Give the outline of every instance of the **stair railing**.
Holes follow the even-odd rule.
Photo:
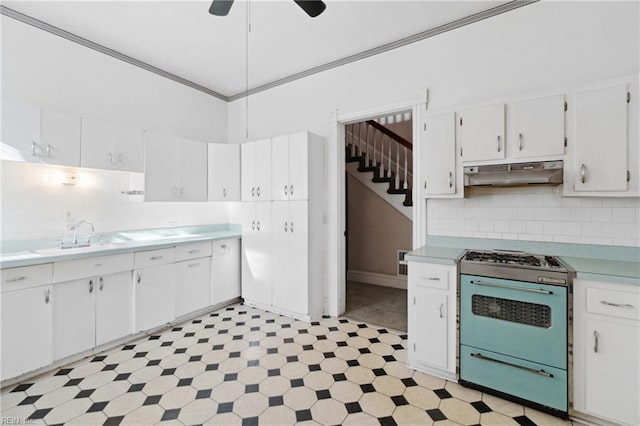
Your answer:
[[[412,144],[401,136],[372,120],[365,121],[346,125],[346,133],[345,142],[352,157],[363,155],[365,167],[378,167],[380,176],[386,178],[395,178],[395,188],[410,190],[412,186]]]

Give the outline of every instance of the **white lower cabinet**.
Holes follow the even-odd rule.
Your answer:
[[[180,317],[203,308],[209,306],[211,297],[211,257],[205,257],[176,263],[175,303],[175,316]]]
[[[1,379],[5,380],[45,366],[52,362],[53,329],[52,325],[53,315],[52,285],[41,286],[5,292],[1,296],[1,322],[0,326],[2,339],[1,350]]]
[[[263,306],[271,305],[272,278],[271,249],[272,251],[271,202],[247,202],[242,205],[243,213],[242,230],[243,240],[242,263],[242,296],[247,302]]]
[[[148,330],[165,324],[175,319],[175,305],[174,298],[175,292],[174,287],[176,279],[176,264],[172,263],[158,265],[134,270],[135,304],[135,332]]]
[[[101,345],[131,334],[133,330],[133,303],[132,270],[97,277],[96,306],[96,345]]]
[[[628,425],[640,425],[640,365],[638,361],[640,357],[640,290],[637,286],[612,283],[574,280],[574,399],[573,408],[577,417],[588,416]]]
[[[228,239],[228,240],[213,241],[211,276],[211,305],[215,305],[235,299],[241,296],[241,262],[240,255],[241,243],[240,239]]]
[[[53,311],[53,356],[54,360],[62,359],[70,355],[85,351],[95,346],[95,318],[96,306],[95,302],[96,278],[82,279],[54,284],[53,295],[55,303]]]
[[[408,359],[409,364],[412,368],[450,379],[456,379],[456,309],[457,271],[454,265],[436,264],[410,261],[408,268],[408,338],[409,342]]]

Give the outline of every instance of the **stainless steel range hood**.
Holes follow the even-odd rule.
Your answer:
[[[480,186],[515,186],[538,185],[558,185],[563,183],[563,161],[551,161],[492,165],[472,166],[464,167],[464,185],[467,187]]]

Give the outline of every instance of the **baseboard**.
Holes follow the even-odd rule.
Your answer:
[[[407,290],[407,278],[390,275],[371,272],[354,270],[347,270],[347,280],[352,281],[400,289]]]

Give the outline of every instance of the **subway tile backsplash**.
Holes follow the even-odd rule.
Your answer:
[[[562,186],[557,187],[487,188],[475,188],[468,190],[464,199],[427,199],[427,235],[524,240],[589,244],[631,246],[640,246],[640,198],[574,197],[562,197]]]
[[[123,230],[224,223],[228,223],[228,209],[224,203],[184,203],[156,202],[146,203],[121,194],[122,190],[143,188],[130,188],[130,173],[100,170],[75,169],[83,182],[71,187],[49,181],[52,172],[69,169],[44,165],[1,161],[1,188],[0,199],[1,203],[0,238],[6,240],[56,238],[67,234],[66,222],[63,212],[68,209],[72,215],[72,221],[89,220],[95,224],[96,232],[107,232]]]

